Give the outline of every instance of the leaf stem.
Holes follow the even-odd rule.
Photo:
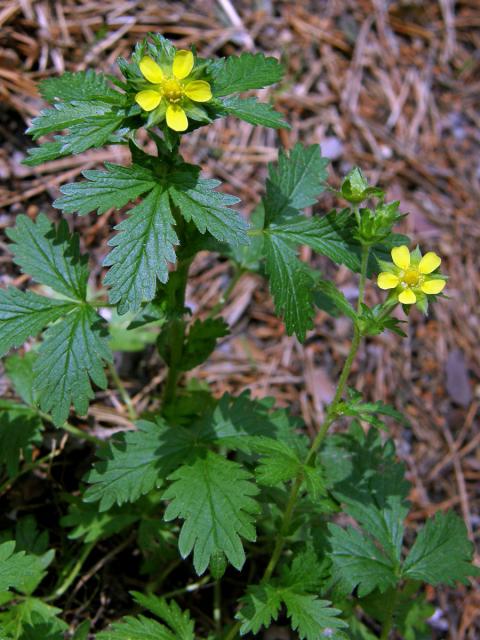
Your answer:
[[[368,264],[369,250],[369,246],[364,244],[363,243],[361,253],[361,263],[360,272],[359,289],[357,307],[357,313],[361,313],[361,306],[363,302],[364,298],[367,268]]]
[[[135,407],[131,398],[113,363],[109,362],[108,367],[111,377],[116,387],[117,388],[125,406],[130,420],[135,421],[138,416]]]
[[[95,541],[85,545],[81,553],[71,570],[61,584],[54,591],[51,595],[45,598],[46,601],[54,601],[63,595],[68,589],[81,571],[82,567],[89,555],[96,545],[97,541]]]
[[[215,632],[218,638],[222,637],[221,636],[221,616],[222,618],[221,609],[221,580],[216,578],[214,585],[214,595],[213,614],[213,618],[215,626]]]
[[[75,426],[65,421],[61,428],[65,431],[76,437],[87,441],[98,446],[104,446],[105,442],[101,439]],[[47,417],[48,420],[51,421],[51,417]]]
[[[239,266],[235,266],[235,270],[231,280],[228,286],[225,291],[221,296],[219,300],[212,308],[209,313],[207,317],[212,318],[218,314],[224,307],[227,303],[236,285],[242,276],[244,272]]]

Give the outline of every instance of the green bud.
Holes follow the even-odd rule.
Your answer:
[[[358,167],[354,167],[347,175],[341,185],[341,194],[347,201],[353,204],[359,204],[370,197],[384,198],[384,193],[381,189],[374,187],[370,187],[362,172]]]
[[[404,216],[398,212],[399,202],[396,201],[388,204],[381,204],[374,209],[366,208],[360,209],[358,230],[355,235],[362,244],[372,245],[383,241],[392,231],[393,225]]]

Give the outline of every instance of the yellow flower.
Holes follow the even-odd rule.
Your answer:
[[[380,288],[385,290],[394,289],[400,303],[410,305],[415,303],[426,294],[439,294],[447,284],[445,279],[429,276],[441,265],[441,259],[435,252],[429,252],[422,258],[418,251],[411,254],[407,246],[403,245],[392,249],[391,253],[393,264],[384,266],[390,270],[382,272],[378,275],[377,283]]]
[[[185,50],[178,50],[175,54],[171,67],[167,70],[163,69],[150,57],[144,56],[138,64],[142,75],[153,87],[137,92],[135,100],[143,110],[148,112],[152,111],[162,104],[165,109],[165,116],[168,127],[176,131],[185,131],[188,126],[186,107],[188,112],[188,100],[201,103],[209,101],[212,97],[210,85],[206,80],[188,80],[194,65],[194,57],[191,51]]]

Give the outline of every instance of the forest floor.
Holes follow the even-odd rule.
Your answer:
[[[464,518],[472,541],[480,539],[480,317],[478,313],[480,285],[480,7],[476,0],[410,2],[305,0],[301,2],[266,0],[194,0],[187,2],[127,0],[4,0],[0,2],[0,218],[0,284],[21,284],[27,278],[13,268],[5,246],[5,231],[18,213],[60,215],[51,206],[61,184],[77,179],[83,170],[101,165],[105,161],[126,162],[126,151],[115,147],[85,153],[31,169],[20,164],[31,144],[23,130],[44,105],[35,86],[40,79],[89,67],[113,73],[117,56],[129,57],[133,44],[150,32],[160,32],[181,47],[195,46],[204,57],[258,50],[282,59],[286,68],[286,78],[268,94],[293,128],[280,133],[226,119],[186,137],[182,150],[187,159],[202,164],[206,173],[227,183],[225,189],[241,198],[244,212],[252,211],[261,196],[269,162],[276,159],[279,145],[290,147],[297,141],[321,144],[324,155],[330,157],[329,180],[333,188],[354,164],[361,166],[369,180],[387,190],[388,200],[401,200],[401,211],[410,213],[400,230],[408,233],[424,250],[436,250],[444,259],[442,270],[449,275],[448,299],[438,303],[427,318],[414,309],[409,318],[407,340],[389,334],[369,339],[353,370],[353,385],[371,398],[391,403],[408,415],[410,426],[395,425],[392,431],[412,484],[410,526],[415,528],[436,511],[454,507]],[[233,330],[212,358],[193,375],[214,385],[216,392],[251,390],[255,396],[269,395],[301,416],[312,433],[321,420],[349,344],[349,324],[318,312],[314,329],[303,346],[285,334],[282,322],[276,318],[265,283],[247,274],[238,283],[223,313]],[[432,624],[434,637],[458,640],[480,638],[480,586],[473,583],[467,588],[429,590],[428,597],[438,608]],[[199,315],[216,303],[229,281],[228,265],[205,253],[194,264],[187,304]],[[149,393],[158,393],[165,373],[156,361],[139,361],[135,354],[120,361],[121,373],[139,411],[146,407]],[[109,233],[122,214],[111,212],[97,219],[93,216],[72,220],[93,260],[95,274],[99,279]],[[100,434],[128,421],[114,395],[102,393],[90,407],[89,424]],[[345,268],[334,270],[321,258],[315,263],[333,276],[347,297],[355,299],[358,282]],[[324,213],[337,204],[334,195],[327,192],[317,210]],[[379,301],[381,294],[373,285],[367,289],[367,302]],[[8,392],[0,371],[0,389]],[[302,259],[311,259],[309,249],[303,250]]]

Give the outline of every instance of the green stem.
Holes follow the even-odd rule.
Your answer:
[[[118,390],[127,410],[128,415],[131,421],[135,421],[137,418],[137,413],[131,398],[126,388],[118,374],[115,367],[114,363],[108,363],[109,371],[113,381]]]
[[[67,422],[62,425],[63,430],[80,439],[88,441],[97,446],[104,446],[105,444],[103,440],[84,431]],[[51,417],[48,417],[49,421],[51,421]]]
[[[0,497],[7,490],[21,477],[27,473],[35,469],[41,467],[45,463],[50,461],[55,454],[55,452],[52,452],[47,455],[39,459],[34,462],[24,465],[22,469],[15,475],[9,478],[3,482],[0,486]]]
[[[51,595],[45,598],[46,601],[53,601],[59,598],[65,593],[74,581],[80,572],[84,563],[95,546],[97,542],[92,542],[86,545],[85,545],[78,559],[73,566],[71,570],[59,587],[57,587]]]
[[[382,625],[382,629],[380,637],[380,640],[388,640],[389,637],[394,625],[394,615],[397,597],[397,591],[395,591],[390,600],[385,604],[386,610],[386,614]]]
[[[163,406],[171,405],[175,400],[179,378],[182,372],[180,368],[183,352],[185,337],[186,323],[183,317],[185,306],[185,299],[189,268],[193,258],[191,258],[179,263],[174,279],[171,278],[172,286],[172,291],[170,291],[172,308],[176,309],[177,317],[171,320],[168,330],[169,367],[163,394]]]
[[[359,289],[357,307],[357,312],[360,313],[362,304],[364,299],[364,294],[365,290],[367,267],[368,263],[369,251],[369,245],[362,245],[361,256],[360,278],[359,283]]]

